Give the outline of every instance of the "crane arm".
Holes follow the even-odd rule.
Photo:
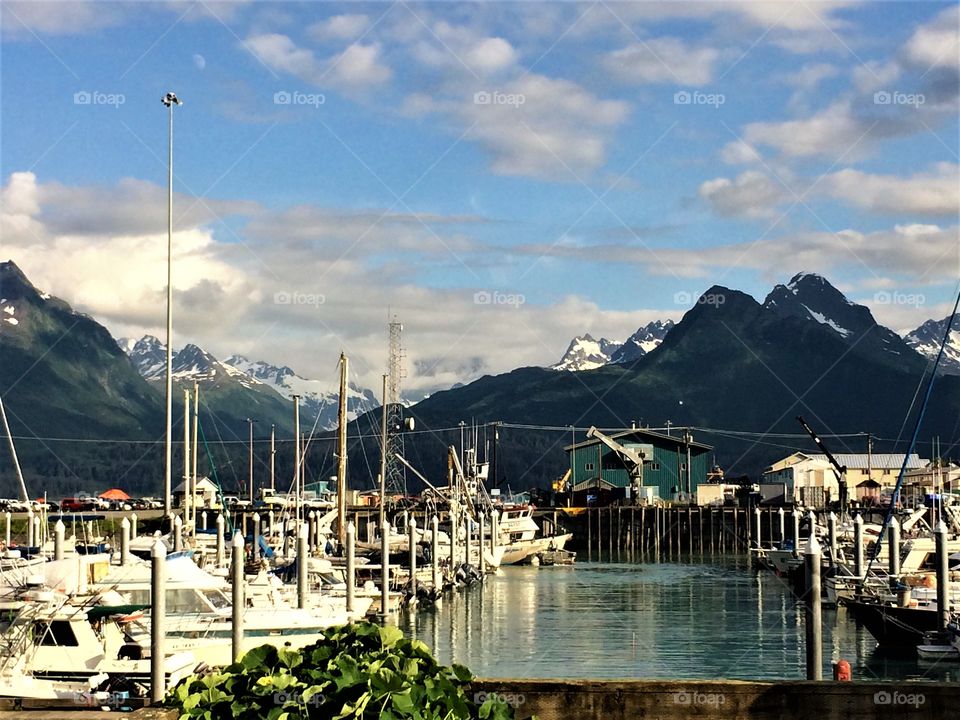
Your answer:
[[[588,438],[596,438],[606,445],[623,458],[632,466],[629,470],[631,476],[638,477],[642,471],[642,466],[644,458],[644,453],[626,447],[603,433],[592,425],[586,434]]]

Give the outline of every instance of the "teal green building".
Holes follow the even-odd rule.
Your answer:
[[[681,493],[696,492],[697,486],[705,483],[712,466],[713,447],[694,440],[693,436],[679,427],[676,433],[670,435],[645,429],[634,429],[605,433],[614,443],[641,453],[643,458],[641,494],[652,495],[663,500],[676,500]],[[565,447],[569,461],[568,486],[575,496],[582,497],[589,494],[607,496],[613,499],[628,496],[631,483],[631,461],[596,436]]]

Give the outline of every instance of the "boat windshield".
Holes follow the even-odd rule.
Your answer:
[[[212,606],[217,609],[223,609],[231,607],[231,602],[224,593],[218,590],[204,590],[203,593]]]
[[[206,613],[211,611],[211,606],[206,602],[207,598],[203,593],[212,591],[201,591],[191,588],[185,589],[167,589],[166,594],[166,611],[171,614],[190,613]],[[136,604],[148,604],[150,600],[150,590],[132,590],[127,592],[130,602]],[[214,602],[209,599],[210,604]]]

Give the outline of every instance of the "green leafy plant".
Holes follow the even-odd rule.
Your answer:
[[[404,637],[398,628],[365,623],[327,629],[322,640],[298,650],[264,645],[250,650],[239,661],[223,669],[189,677],[171,690],[164,703],[179,710],[181,720],[310,720],[322,718],[336,720],[381,718],[385,720],[514,720],[513,708],[498,697],[484,698],[480,704],[469,697],[466,689],[473,675],[462,665],[440,666],[424,643]]]

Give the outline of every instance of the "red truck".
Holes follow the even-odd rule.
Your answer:
[[[67,497],[62,500],[59,507],[61,513],[70,512],[85,512],[97,509],[95,503],[89,498]]]

